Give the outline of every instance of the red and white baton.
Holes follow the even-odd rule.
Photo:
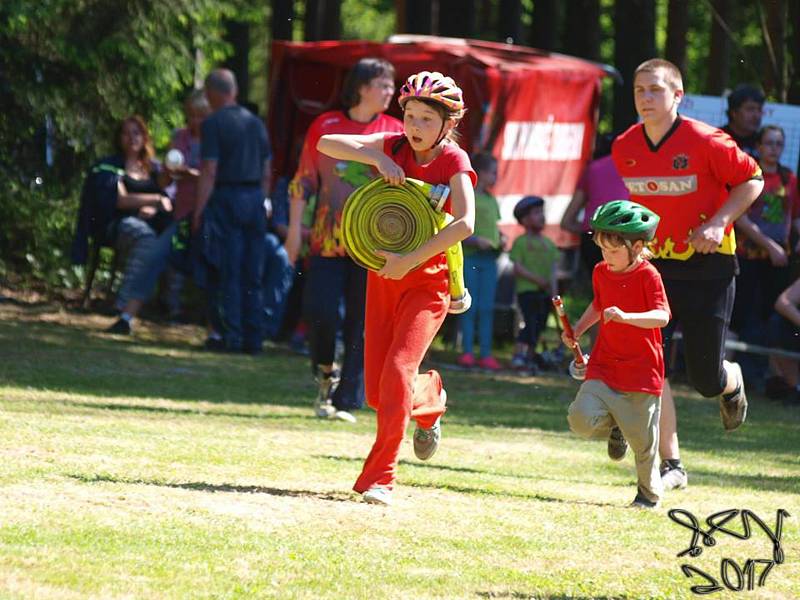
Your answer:
[[[589,355],[582,352],[568,317],[565,311],[562,298],[558,295],[552,297],[552,303],[560,320],[564,332],[575,341],[572,350],[575,358],[571,362],[569,366],[569,373],[574,379],[581,380],[585,379],[587,364],[589,359]]]

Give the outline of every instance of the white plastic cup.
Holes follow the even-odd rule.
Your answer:
[[[165,160],[166,165],[168,169],[175,169],[181,167],[184,163],[185,159],[183,153],[179,150],[173,148],[167,152]]]

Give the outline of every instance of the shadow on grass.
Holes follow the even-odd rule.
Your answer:
[[[317,420],[317,416],[311,415],[267,414],[258,414],[240,413],[227,411],[205,410],[177,407],[169,407],[150,406],[135,404],[79,402],[63,399],[50,399],[48,400],[38,400],[37,403],[47,402],[80,408],[105,411],[141,412],[161,414],[188,415],[202,417],[220,417],[242,419],[265,420]]]
[[[403,483],[409,487],[443,490],[464,494],[482,496],[487,496],[508,497],[552,503],[602,507],[604,508],[609,507],[621,508],[621,505],[613,503],[596,502],[552,497],[534,493],[524,493],[507,490],[495,490],[476,487],[445,484],[440,483],[432,484],[408,481]]]
[[[92,475],[74,474],[68,474],[67,477],[86,483],[119,483],[129,485],[145,485],[214,493],[264,494],[274,496],[298,498],[311,498],[334,502],[351,502],[355,501],[351,494],[340,492],[318,492],[306,490],[296,490],[254,485],[250,486],[229,484],[212,484],[204,482],[168,482],[156,480],[120,478],[109,475],[97,474]]]
[[[510,473],[466,467],[457,467],[441,464],[401,460],[397,464],[405,468],[440,471],[470,474],[475,474],[509,478],[517,479],[543,481],[555,481],[561,483],[576,483],[596,486],[617,487],[628,487],[630,483],[611,483],[561,477],[548,477],[524,475],[517,473]],[[348,457],[328,455],[313,455],[313,458],[359,464],[363,463],[363,459]]]

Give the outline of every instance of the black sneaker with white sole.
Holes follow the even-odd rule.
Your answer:
[[[745,421],[748,405],[745,391],[744,382],[741,369],[738,363],[725,361],[725,365],[733,369],[733,373],[737,383],[734,391],[727,394],[721,394],[719,398],[721,420],[726,431],[732,431],[736,429]]]

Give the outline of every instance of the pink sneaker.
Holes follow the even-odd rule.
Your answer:
[[[464,367],[474,367],[476,363],[474,356],[470,353],[465,353],[459,356],[457,360],[457,364]]]
[[[478,362],[478,366],[481,368],[490,370],[495,371],[501,370],[503,367],[494,357],[490,356],[480,359]]]

